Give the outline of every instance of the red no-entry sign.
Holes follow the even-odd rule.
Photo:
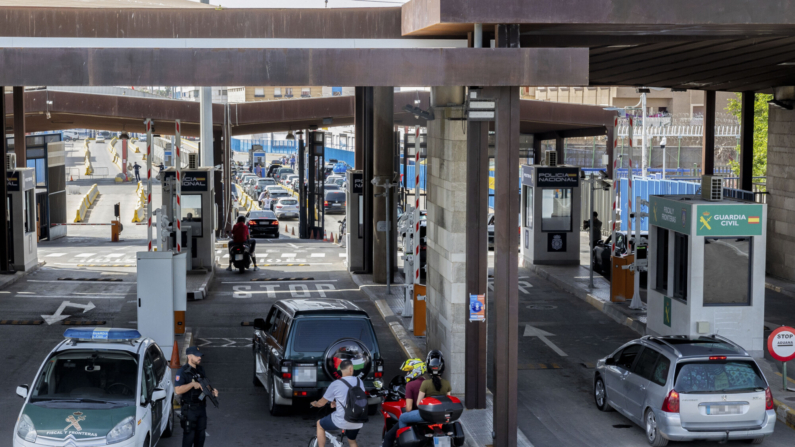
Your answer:
[[[782,326],[774,330],[770,335],[768,339],[767,346],[770,353],[773,358],[779,361],[786,362],[795,359],[795,329],[786,326]]]

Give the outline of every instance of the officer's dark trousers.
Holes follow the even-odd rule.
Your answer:
[[[183,407],[184,414],[186,415],[187,420],[187,424],[184,428],[182,447],[203,447],[205,442],[205,432],[207,424],[206,406],[192,406],[190,407]]]

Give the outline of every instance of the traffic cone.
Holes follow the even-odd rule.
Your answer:
[[[179,369],[181,366],[179,356],[179,350],[178,343],[175,339],[174,345],[172,350],[172,354],[169,366],[172,369]]]
[[[73,182],[73,176],[70,175],[70,182]]]
[[[285,233],[288,233],[289,231],[287,224],[285,224]]]
[[[295,229],[293,226],[292,231],[292,236],[295,236]]]

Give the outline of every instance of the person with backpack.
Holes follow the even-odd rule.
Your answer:
[[[337,431],[344,430],[351,447],[359,447],[355,440],[364,422],[368,422],[368,400],[364,389],[364,385],[361,379],[353,376],[354,372],[353,363],[349,360],[342,360],[338,368],[343,376],[329,386],[320,400],[313,402],[309,405],[320,408],[330,402],[335,412],[317,421],[317,447],[325,447],[326,439],[325,431]]]

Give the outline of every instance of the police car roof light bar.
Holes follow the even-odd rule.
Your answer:
[[[136,329],[118,328],[106,328],[96,327],[94,328],[69,328],[64,333],[64,337],[71,340],[76,341],[111,342],[131,342],[143,337]]]

